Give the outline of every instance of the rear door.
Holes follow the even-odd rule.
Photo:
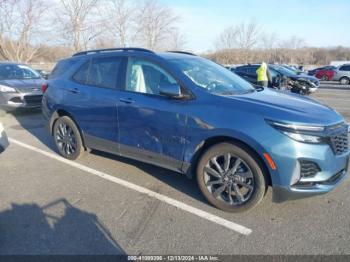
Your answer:
[[[116,56],[109,56],[107,57],[99,57],[91,59],[81,66],[73,76],[71,80],[71,86],[67,89],[66,104],[69,104],[69,110],[73,115],[79,126],[81,128],[86,139],[85,143],[89,147],[119,154],[118,141],[117,113],[118,93],[118,89],[122,85],[124,76],[123,71],[125,67],[125,62],[124,58]]]

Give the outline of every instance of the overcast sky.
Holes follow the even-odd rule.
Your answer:
[[[177,13],[181,16],[181,30],[185,33],[187,42],[186,47],[191,50],[202,51],[213,49],[215,40],[225,27],[254,19],[263,27],[265,31],[278,33],[279,38],[284,39],[296,35],[304,39],[308,45],[315,46],[335,46],[339,45],[350,46],[350,0],[259,0],[160,0],[162,2],[175,9]]]

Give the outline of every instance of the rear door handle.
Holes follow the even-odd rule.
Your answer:
[[[130,98],[121,98],[118,100],[124,103],[131,104],[135,102],[135,101]]]

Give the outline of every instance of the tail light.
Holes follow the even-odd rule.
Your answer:
[[[48,88],[48,84],[47,83],[43,83],[45,84],[42,84],[41,89],[43,94],[44,93],[45,93]]]

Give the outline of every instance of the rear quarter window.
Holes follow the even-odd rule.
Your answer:
[[[64,60],[62,60],[57,63],[50,75],[49,78],[50,79],[56,78],[61,76],[66,72],[73,66],[78,62],[78,60],[68,59]]]

